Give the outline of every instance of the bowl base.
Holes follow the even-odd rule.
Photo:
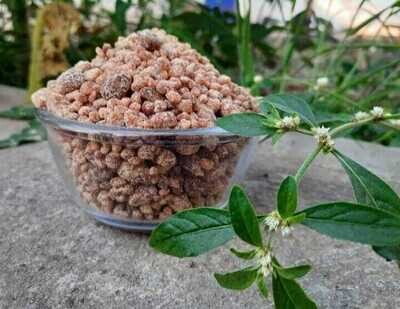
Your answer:
[[[145,233],[150,233],[160,222],[137,222],[130,220],[126,220],[117,218],[113,216],[105,215],[105,214],[93,209],[85,209],[85,211],[89,216],[93,218],[97,221],[103,224],[116,228],[128,231],[140,232]]]

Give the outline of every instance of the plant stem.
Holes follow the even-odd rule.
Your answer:
[[[236,12],[238,36],[238,47],[239,65],[241,78],[241,82],[243,86],[251,87],[254,82],[255,69],[254,67],[252,51],[251,30],[251,22],[250,18],[251,8],[251,0],[245,0],[248,1],[248,12],[240,12],[240,7],[239,2],[240,1],[236,0]]]
[[[300,128],[298,128],[297,127],[296,132],[307,135],[311,136],[314,134],[309,130],[304,129]]]
[[[354,122],[350,122],[337,127],[331,131],[331,136],[332,138],[344,131],[352,128],[376,121],[385,124],[383,121],[390,119],[395,119],[399,118],[400,114],[395,114],[391,115],[389,114],[380,119],[377,120],[372,116],[362,120]],[[295,176],[297,183],[299,183],[305,173],[307,169],[322,149],[319,145],[305,160],[298,170]],[[305,134],[310,135],[311,132],[306,130],[300,129],[296,129],[297,132]]]
[[[304,175],[306,171],[313,161],[317,156],[322,149],[322,148],[323,147],[319,146],[311,153],[310,153],[298,170],[296,173],[295,178],[297,183],[299,183]]]
[[[359,121],[346,123],[342,125],[337,127],[331,131],[331,137],[335,137],[336,136],[340,133],[346,130],[363,125],[371,122],[374,121],[374,116],[373,118],[372,116],[365,119]]]
[[[337,127],[331,131],[331,137],[334,137],[346,130],[356,127],[366,124],[374,122],[379,122],[383,124],[386,122],[382,122],[389,119],[395,119],[399,118],[400,114],[392,114],[394,115],[388,114],[390,115],[386,115],[380,119],[376,119],[372,116],[362,120],[353,122],[350,122]]]
[[[373,122],[379,122],[383,124],[387,124],[383,121],[390,119],[398,119],[400,116],[400,114],[390,114],[386,115],[380,119],[376,120],[373,116],[367,118],[359,121],[350,122],[337,127],[331,131],[331,136],[332,138],[336,136],[342,132],[346,130],[366,124]],[[297,183],[299,183],[301,179],[304,175],[307,169],[322,149],[319,145],[305,160],[298,170],[295,176]],[[311,131],[300,129],[300,128],[295,131],[303,134],[312,135]]]

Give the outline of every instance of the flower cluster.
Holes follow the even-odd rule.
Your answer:
[[[371,109],[370,113],[375,119],[379,119],[383,118],[384,114],[384,109],[382,107],[378,106],[374,106],[372,110]]]
[[[275,211],[273,211],[264,219],[264,223],[269,229],[269,231],[276,231],[281,223],[282,219],[279,214]]]
[[[396,127],[400,129],[400,119],[393,119],[395,120],[391,120],[390,123]]]
[[[315,90],[317,91],[325,88],[328,87],[329,83],[329,78],[327,77],[322,77],[318,78],[314,87]]]
[[[354,120],[357,121],[361,121],[366,119],[370,117],[370,114],[366,112],[358,111],[360,112],[355,113],[354,116]]]
[[[360,111],[354,114],[354,121],[362,121],[372,117],[372,118],[376,120],[381,119],[384,117],[384,110],[382,107],[378,106],[374,106],[369,112],[366,112]]]
[[[316,139],[325,152],[327,152],[331,151],[334,145],[334,142],[330,134],[329,135],[330,128],[326,128],[323,126],[316,128],[312,128],[312,132],[314,133],[315,140]]]
[[[293,230],[293,227],[289,225],[287,221],[281,218],[281,217],[277,211],[272,211],[264,220],[264,224],[268,227],[269,231],[276,231],[280,230],[282,236],[286,236],[290,234]]]
[[[253,80],[255,84],[256,83],[261,83],[263,80],[263,76],[258,74],[256,75],[255,75]]]
[[[300,123],[300,118],[297,116],[291,117],[293,116],[286,116],[281,119],[282,120],[277,121],[276,126],[284,130],[293,130],[297,129]]]
[[[255,257],[256,257],[260,266],[260,270],[264,277],[266,277],[271,273],[273,269],[272,264],[272,257],[271,252],[265,249],[258,249]]]

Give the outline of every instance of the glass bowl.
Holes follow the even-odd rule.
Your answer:
[[[74,201],[98,221],[119,228],[138,231],[150,231],[165,218],[181,210],[202,206],[223,207],[226,202],[231,184],[240,182],[249,164],[251,154],[255,144],[254,139],[237,136],[218,128],[209,128],[178,130],[171,129],[153,130],[125,128],[79,122],[58,117],[44,110],[37,109],[36,114],[47,129],[49,143],[58,168]]]

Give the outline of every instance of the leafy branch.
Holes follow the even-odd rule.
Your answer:
[[[35,118],[34,109],[33,107],[24,105],[19,105],[21,106],[16,106],[4,111],[0,111],[0,118],[5,118],[15,120],[22,120],[27,121],[27,125],[20,131],[12,134],[4,139],[0,140],[0,149],[17,146],[22,144],[36,142],[40,141],[45,140],[47,136],[45,130],[37,119]]]
[[[226,209],[202,208],[187,210],[170,217],[153,231],[149,242],[153,248],[166,254],[179,257],[198,256],[223,245],[236,236],[252,248],[247,251],[229,250],[233,255],[250,263],[247,267],[231,272],[215,274],[215,278],[222,287],[234,290],[244,290],[255,284],[262,297],[268,298],[270,294],[268,286],[272,286],[272,295],[276,308],[317,308],[316,304],[301,287],[297,280],[307,274],[312,267],[308,265],[282,266],[279,262],[274,250],[285,240],[277,237],[278,233],[285,236],[291,233],[297,224],[301,224],[320,233],[335,238],[370,245],[376,253],[388,260],[400,260],[400,197],[389,185],[363,166],[338,151],[335,147],[334,138],[351,129],[371,123],[379,124],[399,119],[400,115],[385,113],[381,107],[375,107],[368,113],[358,113],[349,121],[331,129],[318,126],[315,116],[307,101],[303,97],[283,94],[266,96],[260,101],[261,113],[244,113],[234,114],[220,119],[216,122],[221,128],[242,136],[259,136],[275,138],[291,131],[307,135],[313,135],[316,140],[316,147],[309,155],[293,176],[287,176],[279,186],[276,199],[276,210],[257,217],[253,206],[243,189],[236,185],[232,188]],[[298,187],[304,175],[315,159],[321,153],[332,155],[340,162],[350,179],[354,193],[355,201],[351,203],[338,201],[316,205],[309,205],[297,212],[299,196]],[[268,278],[273,283],[267,284]]]

